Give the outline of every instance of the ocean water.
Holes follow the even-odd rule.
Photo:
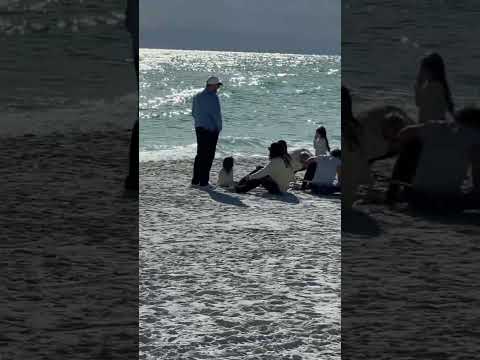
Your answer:
[[[455,2],[451,1],[440,1],[419,3],[411,0],[399,2],[389,0],[385,1],[342,2],[342,79],[352,90],[354,111],[361,111],[380,103],[386,103],[401,107],[416,119],[417,113],[415,105],[413,87],[421,58],[427,53],[434,51],[440,53],[444,59],[448,78],[454,101],[458,107],[478,103],[480,95],[478,84],[480,80],[480,47],[477,34],[470,30],[477,28],[480,9],[478,2],[472,1]]]
[[[28,133],[50,133],[54,131],[75,131],[79,129],[131,127],[135,119],[136,95],[131,92],[136,86],[135,72],[132,61],[130,36],[124,27],[126,1],[107,0],[99,2],[91,0],[62,1],[58,0],[35,0],[25,1],[3,0],[0,4],[0,39],[2,46],[2,55],[0,59],[0,108],[3,124],[0,134],[7,136]]]
[[[315,130],[320,125],[325,126],[332,146],[338,146],[340,142],[340,56],[329,56],[226,52],[140,49],[140,161],[193,158],[197,149],[191,114],[191,99],[194,94],[201,91],[207,78],[213,74],[218,76],[224,84],[219,93],[224,121],[224,129],[221,134],[217,151],[217,158],[228,155],[241,156],[266,156],[268,145],[273,141],[285,139],[291,148],[306,147],[311,149]]]

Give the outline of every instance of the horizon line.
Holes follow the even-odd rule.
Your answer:
[[[264,51],[264,52],[249,50],[250,51],[230,50],[220,50],[198,49],[187,49],[163,48],[143,47],[139,47],[139,50],[155,50],[178,51],[189,51],[210,52],[237,53],[260,54],[266,54],[289,55],[295,55],[318,56],[324,56],[337,57],[341,58],[341,54],[329,54],[307,53],[293,53],[285,52],[285,53],[274,51]]]

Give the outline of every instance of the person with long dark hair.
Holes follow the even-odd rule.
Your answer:
[[[313,143],[315,151],[315,156],[325,155],[330,152],[330,148],[326,130],[324,126],[320,126],[316,131]]]
[[[447,120],[447,114],[453,115],[455,111],[450,88],[447,79],[444,61],[438,53],[432,53],[422,59],[416,81],[415,86],[415,99],[418,110],[418,122],[423,123],[431,121]]]
[[[263,168],[259,167],[240,181],[235,188],[236,193],[245,193],[261,185],[270,193],[275,194],[279,194],[287,191],[290,183],[294,180],[294,171],[289,161],[285,156],[285,150],[283,144],[276,142],[269,147],[269,163]]]

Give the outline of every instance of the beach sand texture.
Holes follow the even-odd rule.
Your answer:
[[[349,330],[342,334],[342,359],[369,359],[456,358],[452,354],[471,355],[463,358],[477,358],[480,348],[476,326],[479,317],[477,285],[480,280],[480,266],[478,262],[480,230],[480,212],[474,211],[455,216],[431,216],[416,214],[402,206],[392,209],[384,205],[363,201],[366,193],[362,193],[360,202],[355,206],[356,212],[342,212],[342,327]],[[378,162],[374,167],[375,190],[385,191],[393,164],[392,160]]]
[[[123,193],[123,183],[127,168],[129,133],[127,128],[107,131],[91,131],[83,133],[9,137],[1,140],[2,163],[0,181],[2,196],[0,207],[1,240],[0,245],[1,292],[0,359],[57,359],[64,358],[87,359],[136,357],[137,351],[137,316],[138,292],[125,292],[125,289],[135,289],[137,284],[138,234],[138,203],[135,194]]]
[[[219,189],[204,191],[190,187],[192,160],[141,162],[140,184],[140,359],[218,358],[222,359],[340,359],[340,198],[321,198],[299,191],[293,191],[281,197],[269,195],[260,189],[241,195]],[[236,159],[235,174],[236,181],[265,159]],[[211,183],[215,182],[220,166],[218,158],[213,165]]]

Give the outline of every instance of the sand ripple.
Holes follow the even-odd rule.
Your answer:
[[[209,193],[188,187],[191,165],[188,161],[170,161],[157,163],[142,163],[141,175],[140,226],[141,241],[140,248],[140,331],[141,359],[339,359],[340,352],[340,208],[338,199],[322,199],[298,192],[282,198],[264,197],[261,191],[241,196],[223,191]],[[252,167],[254,163],[242,161],[243,168],[237,170],[237,176]]]

